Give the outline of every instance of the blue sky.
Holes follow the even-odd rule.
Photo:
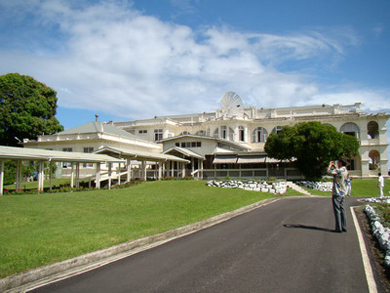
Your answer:
[[[364,110],[376,112],[390,112],[390,0],[360,1],[272,0],[141,0],[137,1],[35,0],[0,0],[0,75],[12,72],[29,75],[55,89],[59,100],[58,119],[67,129],[94,120],[95,113],[99,113],[101,121],[123,121],[164,115],[214,111],[219,108],[220,99],[225,92],[234,91],[240,95],[245,105],[260,108],[298,106],[314,104],[352,104],[362,101]]]

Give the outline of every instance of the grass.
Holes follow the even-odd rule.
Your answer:
[[[233,189],[214,188],[205,186],[203,181],[166,181],[162,182],[150,182],[124,189],[83,192],[50,194],[14,195],[7,195],[0,197],[0,278],[37,267],[60,261],[86,253],[135,239],[159,233],[205,219],[221,213],[227,212],[272,196],[269,194]]]
[[[354,197],[378,197],[379,195],[379,189],[377,186],[377,179],[355,179],[351,181],[351,196]],[[303,189],[305,189],[311,193],[312,195],[329,196],[331,195],[331,192],[326,192],[314,190],[306,188]],[[389,192],[390,190],[390,183],[387,179],[385,183],[384,194],[386,196],[390,196]]]

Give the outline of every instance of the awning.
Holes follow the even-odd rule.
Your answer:
[[[214,164],[233,164],[237,163],[237,156],[227,156],[223,157],[218,157],[214,158],[213,163]]]
[[[251,164],[260,163],[264,163],[266,158],[263,156],[242,156],[244,157],[239,157],[237,163],[240,164]]]
[[[30,148],[22,148],[16,147],[0,146],[0,159],[7,160],[22,160],[41,161],[64,162],[94,163],[104,162],[109,163],[115,163],[122,162],[124,161],[107,155],[87,153],[73,152],[67,152],[50,150]]]

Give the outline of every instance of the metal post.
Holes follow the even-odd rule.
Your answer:
[[[53,163],[51,162],[49,162],[49,189],[51,193],[52,189],[52,173],[53,173],[52,171],[53,167]]]
[[[43,191],[44,183],[44,163],[43,161],[39,161],[39,165],[38,178],[38,192],[42,192]]]
[[[70,187],[73,188],[74,186],[74,164],[72,161],[71,166],[71,174]]]
[[[162,174],[162,162],[158,162],[158,178],[156,179],[161,180]]]
[[[111,183],[112,167],[112,163],[109,163],[108,178],[108,188],[111,189]]]
[[[131,181],[131,171],[132,167],[131,163],[131,159],[127,159],[127,182]]]
[[[76,164],[76,188],[79,188],[80,186],[80,164],[78,161]]]
[[[3,194],[4,180],[4,161],[0,161],[0,196],[4,195]]]
[[[100,170],[101,172],[100,168],[101,170],[100,162],[96,163],[96,188],[99,189],[100,189],[100,184],[101,174]]]
[[[121,163],[118,163],[119,167],[118,168],[119,173],[118,176],[118,185],[122,184],[121,183]]]

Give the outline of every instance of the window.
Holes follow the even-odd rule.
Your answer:
[[[243,126],[239,126],[238,130],[239,132],[239,141],[244,142],[245,140],[245,128]]]
[[[161,129],[155,129],[154,132],[154,141],[161,141],[163,138],[163,130]]]
[[[266,141],[268,134],[265,128],[261,127],[257,127],[253,132],[252,142],[255,143],[264,143]]]
[[[342,133],[356,137],[358,139],[360,139],[360,130],[358,126],[354,123],[348,122],[349,123],[345,123],[340,129],[340,133],[341,131]]]
[[[178,142],[174,144],[176,145],[174,146],[180,147],[180,143]]]
[[[206,131],[202,130],[201,130],[195,133],[197,134],[195,135],[204,136],[206,135]]]
[[[187,135],[191,134],[187,131],[183,131],[183,132],[179,134],[181,135]]]
[[[223,139],[227,139],[227,126],[221,126],[221,138]]]
[[[139,130],[138,133],[141,134],[147,134],[147,130]]]
[[[375,139],[379,137],[379,128],[378,123],[374,121],[370,121],[367,126],[368,139]]]
[[[82,152],[87,153],[93,153],[94,149],[93,147],[84,147],[84,151]],[[93,168],[94,164],[92,163],[83,163],[83,167],[86,168]]]
[[[272,132],[277,134],[281,131],[282,127],[281,126],[277,126],[273,128]]]
[[[223,139],[229,140],[230,141],[234,141],[234,130],[231,128],[225,125],[223,126],[218,127],[220,128],[215,129],[213,137],[219,137]]]
[[[64,162],[62,167],[65,168],[71,168],[71,163],[67,162]],[[73,151],[72,148],[63,148],[62,151],[65,152],[71,152]]]
[[[194,148],[201,147],[201,142],[181,142],[181,146],[183,148]],[[176,143],[176,146],[179,146],[180,144],[180,143]]]

